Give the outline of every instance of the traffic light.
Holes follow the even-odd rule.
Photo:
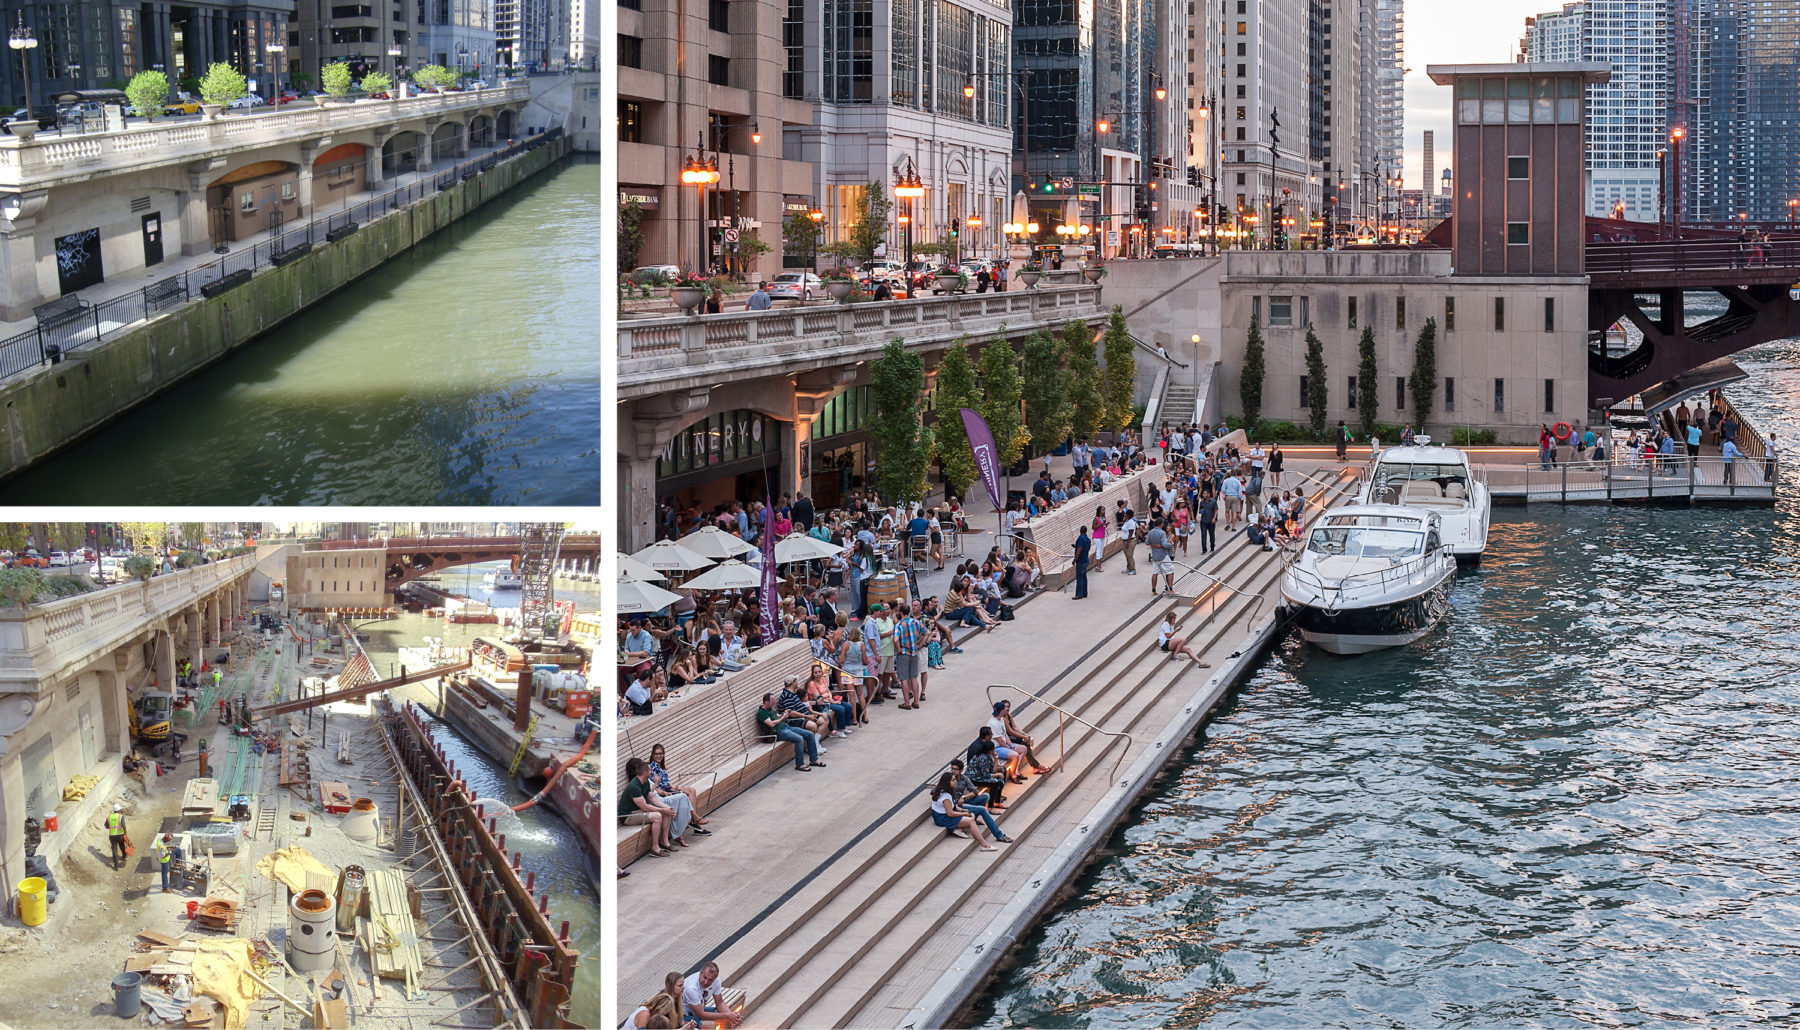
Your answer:
[[[1043,190],[1046,194],[1054,192],[1054,181],[1050,175],[1047,172],[1044,177]]]
[[[952,221],[950,225],[950,236],[953,240],[959,238],[962,223],[960,219]]]

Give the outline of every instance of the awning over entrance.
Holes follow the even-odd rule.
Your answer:
[[[1720,358],[1651,387],[1641,395],[1646,416],[1653,416],[1679,404],[1682,400],[1747,378],[1747,374],[1731,358]]]

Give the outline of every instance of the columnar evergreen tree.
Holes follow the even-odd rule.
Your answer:
[[[1020,460],[1024,444],[1031,439],[1020,414],[1023,381],[1018,370],[1018,359],[1010,344],[1004,337],[994,336],[984,346],[978,362],[978,372],[983,396],[978,410],[992,432],[999,461],[1003,467],[1009,467]]]
[[[979,474],[960,414],[962,408],[978,409],[981,397],[977,384],[975,369],[964,338],[957,341],[945,352],[938,367],[935,393],[937,418],[933,434],[938,459],[952,494],[961,497]]]
[[[1136,370],[1134,347],[1121,307],[1115,305],[1103,341],[1103,349],[1105,361],[1105,414],[1103,423],[1107,428],[1119,433],[1129,428],[1134,409]]]
[[[1240,376],[1240,399],[1244,423],[1247,432],[1253,433],[1260,418],[1265,372],[1264,348],[1257,314],[1253,314],[1249,328],[1244,359]]]
[[[1377,425],[1379,405],[1379,373],[1376,361],[1376,349],[1372,326],[1365,326],[1359,344],[1359,362],[1357,399],[1361,430],[1365,438],[1373,436]]]
[[[1413,371],[1409,378],[1409,388],[1415,409],[1419,432],[1425,432],[1425,422],[1428,417],[1434,400],[1436,379],[1435,350],[1436,327],[1435,318],[1427,318],[1416,341]]]
[[[1046,330],[1040,330],[1027,338],[1022,349],[1021,365],[1027,427],[1038,451],[1051,450],[1068,436],[1073,414],[1068,396],[1069,385],[1064,353],[1056,338]]]
[[[1095,341],[1092,329],[1079,320],[1066,323],[1061,334],[1061,342],[1069,375],[1068,384],[1071,413],[1070,433],[1077,440],[1090,438],[1101,425],[1105,410],[1105,402],[1101,387],[1100,371],[1095,355]]]
[[[915,500],[924,495],[933,434],[923,423],[924,372],[922,359],[897,338],[891,341],[871,366],[872,420],[869,431],[877,448],[876,469],[877,486],[883,498],[894,503]]]
[[[1309,414],[1310,427],[1315,438],[1322,439],[1326,432],[1327,406],[1328,397],[1327,386],[1327,369],[1324,361],[1322,344],[1310,323],[1307,328],[1306,343],[1307,390],[1306,397]]]

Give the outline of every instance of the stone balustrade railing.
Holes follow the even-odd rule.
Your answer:
[[[480,90],[418,95],[401,99],[341,101],[322,108],[297,102],[277,108],[225,114],[214,120],[169,120],[134,124],[122,130],[59,137],[42,133],[28,141],[12,136],[0,136],[0,189],[27,189],[72,175],[107,173],[195,160],[219,153],[292,142],[311,137],[383,126],[402,119],[439,117],[530,99],[530,85],[521,82]]]
[[[1002,329],[1092,317],[1100,310],[1101,290],[1086,284],[1050,288],[798,308],[623,321],[618,329],[620,395],[647,394],[688,376],[735,367],[745,369],[800,356],[819,361],[864,359],[896,337],[922,346],[967,335],[979,338]]]
[[[217,590],[247,575],[255,566],[255,555],[247,554],[151,578],[148,582],[130,581],[76,596],[23,608],[0,609],[0,693],[37,691],[39,682],[72,663],[84,663],[127,642],[145,626],[188,607]]]

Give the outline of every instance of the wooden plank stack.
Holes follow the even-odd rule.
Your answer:
[[[416,992],[424,965],[405,881],[399,873],[388,870],[373,870],[367,876],[368,918],[362,923],[364,939],[371,942],[377,975],[385,979],[397,979],[405,982],[408,996]]]

